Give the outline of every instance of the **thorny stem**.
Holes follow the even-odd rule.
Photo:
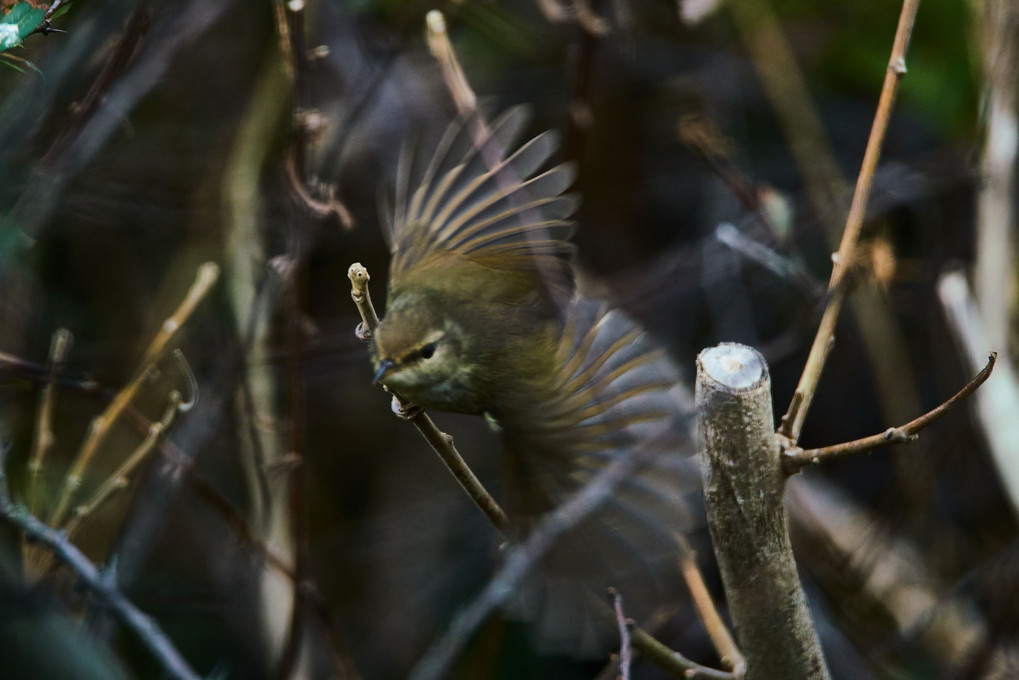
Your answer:
[[[884,432],[853,441],[830,446],[806,450],[795,448],[784,452],[782,463],[787,474],[792,475],[809,465],[816,465],[837,459],[866,453],[878,448],[896,443],[911,442],[918,437],[917,433],[942,417],[970,395],[991,375],[998,353],[991,353],[984,368],[958,392],[949,399],[934,409],[902,426],[890,428]]]
[[[172,339],[212,288],[219,275],[219,266],[212,262],[206,262],[198,268],[196,278],[184,299],[172,315],[164,321],[159,331],[147,349],[139,364],[139,369],[129,384],[119,391],[104,412],[93,420],[87,437],[76,457],[69,472],[65,478],[58,504],[48,523],[54,526],[61,525],[69,509],[72,498],[82,482],[82,475],[115,423],[137,394],[153,366],[163,357]]]
[[[478,507],[503,536],[509,538],[511,534],[511,523],[505,512],[484,487],[456,449],[451,436],[441,431],[423,410],[418,410],[410,417],[411,421],[440,457],[447,468]],[[368,286],[370,278],[366,268],[359,263],[353,263],[347,271],[352,287],[351,294],[363,321],[356,334],[362,339],[369,339],[379,324],[378,317],[371,302]],[[398,402],[405,410],[410,406],[397,397]]]
[[[794,396],[779,428],[779,433],[793,446],[798,441],[808,409],[813,398],[825,363],[834,341],[835,326],[846,295],[848,274],[855,259],[855,250],[862,226],[878,160],[900,81],[906,71],[905,56],[920,0],[904,0],[890,59],[878,105],[839,250],[834,257],[834,265],[828,289],[829,299]]]

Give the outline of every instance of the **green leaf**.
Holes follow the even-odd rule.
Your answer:
[[[21,2],[11,8],[11,10],[0,21],[0,52],[19,45],[42,21],[46,11],[42,8],[34,7],[27,2]]]

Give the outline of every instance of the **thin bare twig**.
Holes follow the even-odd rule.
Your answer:
[[[746,669],[746,661],[718,612],[713,599],[708,591],[696,562],[692,549],[685,545],[686,541],[682,539],[684,546],[680,559],[681,572],[692,598],[696,610],[723,664],[736,675],[742,676]]]
[[[40,163],[40,167],[50,172],[57,171],[66,151],[76,140],[85,126],[104,102],[111,89],[117,81],[130,67],[144,42],[150,25],[149,7],[144,3],[140,3],[133,11],[123,32],[107,58],[100,72],[89,88],[84,98],[75,103],[69,120],[53,141]]]
[[[905,56],[920,0],[904,0],[888,66],[878,105],[839,250],[835,258],[829,286],[829,300],[798,385],[786,414],[782,417],[779,432],[794,446],[798,439],[807,413],[833,342],[836,322],[846,296],[848,275],[855,258],[855,250],[863,222],[874,175],[900,81],[906,71]]]
[[[178,414],[186,410],[186,404],[182,403],[180,393],[174,390],[170,395],[169,402],[160,420],[152,422],[144,440],[137,446],[135,450],[96,491],[90,500],[75,509],[71,518],[63,529],[68,538],[73,538],[82,525],[99,507],[120,490],[125,489],[129,482],[129,477],[134,471],[164,439],[175,421]]]
[[[170,393],[169,403],[161,419],[150,424],[145,438],[119,467],[98,488],[89,500],[75,508],[69,520],[61,530],[68,540],[72,540],[86,521],[107,501],[119,492],[127,488],[129,484],[129,477],[135,470],[164,439],[167,435],[178,414],[189,409],[192,403],[182,403],[180,393],[175,390]],[[29,552],[25,567],[31,575],[41,578],[49,571],[53,564],[52,553],[41,553],[36,549]]]
[[[1019,419],[1015,418],[1019,410],[1019,377],[1006,352],[1000,359],[994,375],[976,397],[976,418],[1002,486],[1015,515],[1019,517],[1019,458],[1015,455],[1019,447]],[[946,319],[955,339],[965,365],[971,371],[979,367],[990,344],[982,316],[970,291],[965,275],[960,271],[950,271],[942,275],[938,282],[938,294]]]
[[[630,633],[626,618],[623,610],[621,594],[614,588],[609,588],[608,590],[615,614],[620,637],[620,648],[618,665],[619,671],[619,680],[629,680],[630,676],[630,668],[632,660],[632,653]]]
[[[290,535],[293,542],[292,560],[293,578],[289,619],[285,644],[274,675],[280,680],[288,680],[300,659],[304,625],[304,601],[301,595],[301,585],[304,579],[309,549],[308,545],[305,498],[305,469],[303,463],[305,412],[305,401],[302,374],[302,342],[301,319],[304,300],[303,272],[304,248],[298,235],[291,247],[291,254],[294,264],[287,277],[285,294],[287,347],[288,435],[288,448],[284,459],[289,463],[287,471],[287,507]]]
[[[135,607],[96,566],[71,543],[64,534],[48,526],[29,512],[25,507],[15,503],[10,498],[3,468],[4,461],[0,460],[0,519],[23,532],[30,539],[46,546],[73,570],[82,582],[107,605],[114,614],[125,626],[133,631],[158,661],[163,670],[168,676],[181,680],[200,680],[198,676],[153,619]]]
[[[334,215],[343,228],[348,230],[353,228],[354,220],[348,209],[335,195],[335,187],[325,187],[323,192],[317,191],[318,185],[307,167],[308,150],[320,138],[328,123],[324,115],[312,107],[308,75],[310,61],[305,29],[306,5],[303,1],[285,3],[281,0],[274,0],[273,6],[280,46],[295,95],[293,118],[293,136],[285,163],[290,188],[301,204],[320,220]]]
[[[441,431],[424,411],[413,407],[394,395],[394,400],[403,412],[412,414],[409,419],[435,451],[471,499],[503,536],[509,538],[511,534],[511,522],[505,512],[484,487],[456,449],[451,436]],[[365,267],[359,263],[353,263],[347,271],[352,286],[351,295],[363,320],[355,333],[363,340],[368,340],[379,324],[378,317],[371,302],[368,284],[370,277]]]
[[[988,357],[987,364],[980,372],[952,397],[934,409],[902,426],[890,428],[883,433],[848,442],[830,446],[806,450],[795,448],[786,450],[783,455],[782,463],[786,474],[794,474],[807,465],[816,465],[847,457],[863,454],[878,448],[896,443],[912,442],[918,437],[918,433],[942,417],[974,392],[991,375],[998,353],[992,352]]]
[[[27,502],[30,513],[37,514],[39,501],[39,487],[46,456],[54,442],[52,423],[56,392],[56,383],[65,363],[73,342],[73,336],[67,329],[59,328],[52,336],[47,365],[47,379],[41,393],[32,448],[27,469],[29,477],[27,495]]]
[[[315,198],[299,174],[297,155],[295,151],[291,150],[287,157],[286,165],[287,173],[292,189],[303,205],[317,217],[323,219],[333,216],[337,218],[344,229],[349,230],[354,227],[354,220],[352,215],[343,203],[338,200],[335,195],[335,187],[327,187],[325,198]],[[308,129],[315,124],[311,122],[312,113],[308,112],[298,116],[296,127]]]
[[[40,23],[29,35],[39,33],[46,35],[52,32],[57,32],[61,33],[66,32],[52,28],[50,21],[55,13],[64,6],[70,4],[71,0],[54,0],[46,10]]]
[[[117,420],[139,391],[151,369],[164,355],[177,332],[190,317],[199,303],[205,298],[218,278],[219,266],[212,262],[207,262],[199,266],[195,280],[181,303],[172,315],[164,321],[139,363],[139,368],[134,377],[114,398],[102,414],[93,419],[86,439],[78,453],[65,479],[58,504],[50,519],[51,525],[58,526],[63,522],[74,494],[81,485],[83,473]]]
[[[699,664],[670,649],[638,626],[633,620],[627,620],[633,647],[638,650],[649,660],[674,677],[686,680],[739,680],[742,676],[737,674],[713,669]]]

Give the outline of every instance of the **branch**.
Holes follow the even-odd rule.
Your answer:
[[[46,10],[39,24],[29,35],[37,33],[43,34],[44,36],[52,32],[64,33],[65,31],[52,28],[50,21],[55,13],[64,6],[70,4],[71,0],[54,0]]]
[[[52,336],[46,370],[47,378],[40,397],[35,433],[28,465],[29,482],[27,494],[27,501],[30,512],[37,513],[39,500],[39,486],[46,456],[55,441],[52,429],[52,420],[55,402],[57,380],[63,368],[73,342],[73,336],[67,329],[59,328]]]
[[[632,658],[630,629],[622,607],[622,595],[614,588],[608,588],[609,596],[612,602],[620,637],[619,670],[619,680],[630,680],[630,669]]]
[[[127,488],[129,484],[129,477],[142,462],[165,440],[178,414],[189,410],[195,403],[197,392],[192,386],[188,402],[182,401],[181,393],[174,389],[169,395],[169,402],[160,420],[150,423],[145,438],[114,472],[98,487],[89,500],[76,507],[67,523],[60,529],[67,540],[72,540],[86,521],[107,501],[119,492]],[[52,553],[41,553],[37,550],[28,550],[25,569],[33,576],[41,579],[49,570],[53,564]],[[178,349],[174,351],[180,362],[186,362]],[[193,383],[193,378],[190,374],[190,367],[186,367],[190,382]]]
[[[153,619],[135,607],[62,533],[53,529],[32,515],[25,507],[15,503],[10,498],[3,469],[3,461],[0,461],[0,519],[23,532],[29,540],[44,544],[74,571],[83,583],[105,603],[125,626],[133,631],[158,661],[166,674],[179,680],[200,680],[198,676]]]
[[[801,680],[826,680],[830,677],[810,615],[793,556],[786,513],[782,501],[785,478],[780,465],[780,452],[774,431],[768,368],[760,354],[751,348],[730,342],[703,351],[697,356],[696,404],[703,441],[702,467],[708,524],[731,614],[750,676],[758,680],[797,678]]]
[[[505,512],[487,491],[456,449],[451,436],[441,431],[424,411],[404,401],[394,394],[394,411],[412,422],[477,506],[486,516],[496,529],[506,537],[510,535],[511,523]],[[370,277],[366,268],[358,262],[348,268],[348,276],[352,285],[351,296],[361,314],[362,322],[355,332],[359,338],[368,341],[380,322],[371,301],[368,285]]]
[[[638,626],[631,619],[627,623],[634,648],[638,650],[649,660],[667,672],[673,677],[688,680],[739,680],[742,676],[737,674],[713,669],[699,664],[670,649]]]
[[[329,121],[320,112],[312,108],[308,72],[312,55],[308,48],[305,29],[306,3],[302,0],[285,3],[281,0],[274,0],[273,6],[280,46],[291,82],[294,94],[293,129],[294,133],[286,158],[285,165],[291,191],[312,214],[321,220],[334,215],[344,229],[349,230],[354,227],[354,220],[348,209],[336,196],[336,188],[332,186],[321,186],[307,167],[307,157],[310,148],[320,141]],[[314,193],[321,193],[323,197],[317,197]]]
[[[695,559],[693,550],[685,544],[680,559],[681,572],[689,590],[695,608],[716,650],[723,665],[730,669],[736,676],[741,676],[745,673],[746,661],[718,612],[713,599],[708,591]]]
[[[477,629],[491,613],[507,600],[524,577],[564,534],[572,530],[591,513],[596,510],[637,467],[648,462],[657,451],[652,442],[647,446],[632,449],[597,473],[588,484],[544,518],[523,542],[510,550],[503,565],[477,598],[458,612],[444,635],[433,644],[411,673],[410,680],[432,680],[448,676],[449,667]]]
[[[184,299],[172,315],[164,321],[139,363],[139,368],[131,382],[120,391],[102,414],[93,419],[86,439],[78,453],[64,482],[57,507],[50,519],[51,524],[58,526],[62,523],[70,506],[71,499],[81,484],[83,472],[118,419],[137,394],[153,366],[160,361],[177,332],[190,317],[199,303],[205,298],[218,278],[219,266],[212,262],[207,262],[199,267],[196,278]]]
[[[934,409],[902,426],[889,428],[885,432],[849,442],[807,450],[795,448],[786,451],[783,456],[782,465],[787,475],[798,473],[805,466],[816,465],[869,452],[881,447],[897,443],[908,443],[916,440],[919,432],[941,418],[975,391],[990,375],[996,362],[997,352],[989,354],[986,366],[958,392],[949,399]]]
[[[786,414],[782,417],[779,432],[793,444],[797,442],[807,413],[833,342],[836,323],[846,295],[848,274],[855,259],[855,250],[863,222],[877,164],[900,80],[906,71],[905,56],[920,0],[904,0],[890,59],[878,105],[839,250],[834,257],[834,264],[829,286],[829,299],[798,385]]]
[[[1019,515],[1019,460],[1016,455],[1019,445],[1019,419],[1015,418],[1019,410],[1019,378],[1006,352],[1000,359],[994,376],[976,397],[976,416],[1004,491],[1012,506],[1013,512]],[[938,283],[938,293],[948,324],[951,329],[968,370],[974,370],[980,365],[990,344],[982,317],[970,293],[966,278],[960,271],[943,274]]]

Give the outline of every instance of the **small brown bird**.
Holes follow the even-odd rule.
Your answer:
[[[524,109],[516,107],[487,126],[478,118],[461,119],[448,129],[424,167],[417,167],[409,154],[402,155],[389,227],[392,255],[386,313],[374,335],[371,351],[376,379],[403,398],[428,409],[489,415],[498,425],[504,446],[506,504],[511,516],[525,528],[580,489],[609,462],[641,446],[664,451],[620,487],[612,498],[557,545],[543,562],[540,575],[519,597],[519,610],[537,621],[541,640],[577,650],[593,651],[600,635],[590,619],[589,602],[604,608],[606,587],[614,586],[625,595],[629,614],[635,616],[660,602],[662,593],[678,589],[676,533],[689,526],[687,506],[701,478],[687,456],[690,402],[670,361],[626,315],[575,293],[570,218],[577,199],[564,194],[575,174],[568,164],[537,173],[559,146],[556,134],[547,131],[510,152],[527,119]]]

